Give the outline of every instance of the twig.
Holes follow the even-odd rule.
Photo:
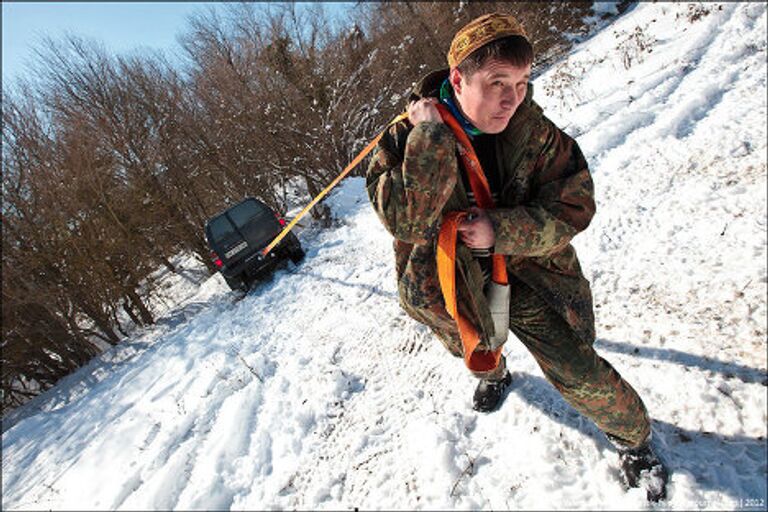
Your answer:
[[[721,388],[721,387],[717,386],[716,389],[722,394],[731,400],[737,408],[738,409],[740,410],[744,407],[732,396],[731,392]]]
[[[466,451],[465,454],[469,461],[467,466],[458,477],[454,484],[450,494],[451,497],[453,497],[457,487],[462,477],[467,476],[471,476],[473,472],[475,462],[480,456],[486,447],[484,446],[473,460]]]
[[[238,351],[237,355],[240,360],[253,375],[263,384],[264,382],[261,376],[250,366],[247,363]]]

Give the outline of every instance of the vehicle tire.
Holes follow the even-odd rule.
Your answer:
[[[297,265],[298,264],[304,259],[305,255],[305,253],[303,249],[299,246],[300,247],[297,247],[291,252],[289,256],[292,262]]]

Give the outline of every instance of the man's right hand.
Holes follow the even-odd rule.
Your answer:
[[[425,122],[437,122],[442,123],[443,121],[438,110],[435,108],[435,104],[439,101],[435,98],[424,98],[410,103],[408,107],[408,117],[411,124],[415,126],[420,123]]]

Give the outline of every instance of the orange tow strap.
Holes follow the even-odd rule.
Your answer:
[[[437,257],[438,276],[447,311],[456,320],[464,350],[465,365],[472,371],[489,371],[497,367],[500,360],[502,348],[492,351],[477,350],[480,340],[480,335],[470,321],[460,314],[457,307],[455,256],[459,223],[467,216],[467,212],[451,212],[444,217],[438,238]],[[445,106],[438,104],[436,106],[443,120],[451,129],[458,141],[459,152],[478,206],[484,209],[494,208],[489,185],[470,141],[463,129]],[[330,184],[313,199],[261,252],[264,257],[285,237],[301,218],[370,153],[384,134],[385,129],[365,147]],[[492,278],[495,283],[507,284],[508,279],[504,257],[498,254],[492,254]],[[388,127],[408,117],[407,113],[401,113],[388,124]]]
[[[292,220],[283,229],[261,252],[262,256],[266,256],[288,233],[311,208],[316,204],[353,169],[360,163],[377,144],[386,131],[386,128],[364,148],[328,186],[324,189]],[[396,117],[387,125],[388,127],[402,120],[407,118],[407,113],[402,113]]]
[[[456,292],[456,248],[459,224],[467,216],[466,212],[456,211],[444,216],[438,239],[437,258],[438,276],[447,311],[456,321],[463,347],[465,364],[472,371],[480,372],[493,370],[498,366],[502,351],[501,347],[493,351],[479,350],[480,336],[475,326],[458,311]],[[436,106],[444,122],[450,127],[458,142],[459,154],[465,169],[478,206],[484,209],[493,209],[494,205],[489,186],[477,156],[468,137],[462,128],[446,107],[438,103]],[[508,281],[504,256],[499,254],[492,254],[492,281],[507,285]]]

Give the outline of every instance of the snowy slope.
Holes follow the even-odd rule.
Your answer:
[[[159,326],[116,347],[17,412],[2,438],[2,509],[10,509],[566,509],[649,509],[642,491],[620,488],[615,454],[596,427],[573,411],[543,378],[532,357],[512,338],[505,349],[515,382],[501,410],[485,416],[470,409],[475,382],[458,359],[451,358],[426,328],[409,319],[398,307],[390,239],[367,202],[362,178],[347,179],[330,201],[341,224],[326,232],[310,228],[301,234],[308,256],[301,265],[281,270],[238,302],[217,275],[189,295],[188,282],[178,305]],[[536,79],[536,97],[551,117],[579,140],[593,170],[599,210],[590,228],[574,240],[595,296],[599,350],[638,390],[653,416],[656,435],[672,473],[668,500],[660,509],[766,509],[766,4],[702,4],[712,12],[691,22],[688,4],[642,4],[575,50],[568,60]],[[579,78],[559,92],[550,86],[566,83],[569,74]]]

